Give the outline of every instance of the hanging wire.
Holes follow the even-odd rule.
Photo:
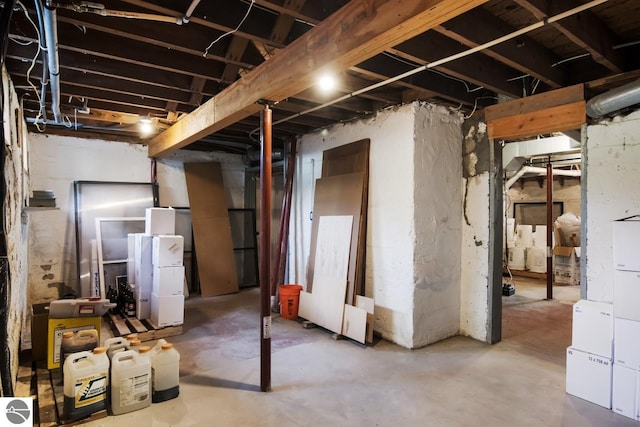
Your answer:
[[[255,2],[255,0],[251,0],[251,2],[247,11],[241,21],[236,28],[225,33],[221,35],[209,44],[209,45],[205,50],[203,54],[204,58],[208,55],[209,51],[213,46],[215,44],[225,37],[226,37],[238,31],[249,15],[249,14],[252,9]]]
[[[27,82],[34,92],[37,99],[39,106],[41,103],[41,96],[39,91],[36,87],[31,80],[31,73],[33,70],[37,61],[37,59],[40,54],[40,52],[44,50],[41,44],[41,35],[38,26],[34,23],[29,14],[26,8],[22,2],[18,1],[17,5],[21,8],[30,24],[32,25],[36,32],[37,36],[37,49],[29,67],[26,74],[26,78]],[[42,111],[40,108],[38,114],[36,117],[34,123],[36,127],[39,132],[43,132],[46,128],[40,126],[39,120],[42,116]]]

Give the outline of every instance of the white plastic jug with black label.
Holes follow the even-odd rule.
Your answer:
[[[85,351],[70,354],[64,364],[64,400],[63,417],[67,420],[77,420],[87,417],[95,412],[106,409],[109,372],[109,361],[104,347],[96,347],[93,352]]]

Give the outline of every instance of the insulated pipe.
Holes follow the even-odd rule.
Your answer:
[[[588,101],[586,105],[586,112],[589,117],[596,118],[604,116],[608,114],[636,104],[640,103],[640,79],[635,81],[611,90],[597,96]]]
[[[261,152],[260,185],[260,235],[259,252],[260,264],[259,268],[260,280],[261,343],[260,350],[261,371],[260,390],[264,392],[271,390],[271,322],[270,299],[270,249],[271,199],[272,186],[271,182],[272,168],[272,112],[266,104],[261,113]]]
[[[187,11],[182,19],[183,24],[184,23],[188,23],[193,13],[200,2],[200,0],[193,0],[187,10]]]
[[[547,170],[546,168],[527,166],[523,166],[520,170],[505,183],[505,190],[507,190],[521,177],[526,173],[546,174]],[[563,170],[553,169],[553,176],[558,176],[581,177],[581,170]]]
[[[58,57],[58,42],[56,20],[56,13],[55,9],[51,9],[44,7],[43,12],[43,16],[45,32],[45,37],[48,49],[47,55],[48,59],[49,76],[52,101],[52,110],[55,123],[61,123],[60,102],[59,58]]]
[[[42,55],[42,69],[41,90],[39,111],[42,119],[46,121],[46,89],[48,82],[48,74],[49,72],[47,64],[47,55],[44,22],[43,14],[42,10],[43,8],[40,0],[34,0],[34,4],[36,12],[39,30],[40,34],[39,35],[40,47]]]

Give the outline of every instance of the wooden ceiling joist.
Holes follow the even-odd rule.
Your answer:
[[[340,71],[361,62],[390,47],[394,46],[444,22],[449,19],[486,2],[486,0],[450,0],[358,1],[354,0],[299,38],[277,55],[265,62],[181,120],[166,131],[151,140],[148,153],[152,157],[161,157],[202,138],[262,109],[256,102],[262,100],[278,101],[294,95],[312,85],[317,72],[331,68]]]

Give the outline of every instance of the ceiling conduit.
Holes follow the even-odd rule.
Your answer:
[[[545,168],[538,167],[524,166],[512,177],[506,181],[505,186],[505,190],[507,190],[521,177],[526,173],[535,173],[541,175],[546,175],[547,171]],[[581,170],[571,170],[553,169],[553,176],[558,176],[581,177]]]
[[[61,123],[60,102],[60,89],[59,68],[58,45],[58,41],[56,21],[56,13],[55,9],[51,9],[47,6],[44,6],[43,15],[46,43],[48,51],[47,52],[51,95],[52,99],[52,109],[55,123]]]
[[[635,81],[611,90],[595,97],[588,101],[586,105],[586,112],[589,117],[598,118],[636,104],[640,103],[640,79]]]

